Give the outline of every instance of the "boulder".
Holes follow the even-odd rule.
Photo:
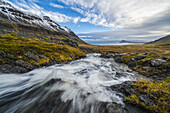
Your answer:
[[[38,55],[36,55],[33,53],[29,51],[26,53],[25,52],[25,56],[26,56],[36,61],[39,61],[40,59]]]
[[[115,103],[109,103],[107,106],[108,113],[128,113],[122,106],[122,105]]]
[[[5,73],[24,73],[28,71],[28,70],[22,67],[18,66],[14,66],[6,64],[5,65],[1,65],[0,68],[0,72]]]
[[[13,67],[11,65],[5,64],[6,65],[1,65],[0,68],[0,72],[5,73],[10,73],[10,69]]]
[[[27,62],[20,59],[18,60],[16,60],[15,64],[16,62],[16,66],[17,65],[25,68],[30,70],[35,69],[35,66]]]
[[[137,64],[135,59],[133,58],[129,60],[128,65],[128,66],[132,68],[136,66]]]
[[[134,82],[128,81],[124,82],[122,84],[114,85],[110,87],[113,91],[121,92],[121,93],[125,95],[123,96],[128,96],[132,94],[136,93],[134,89],[132,83]]]
[[[139,60],[143,59],[147,56],[143,55],[138,55],[140,56],[135,56],[134,58],[136,61]]]
[[[163,65],[161,64],[168,62],[162,59],[152,59],[151,61],[151,65],[155,67],[158,66]]]
[[[103,54],[101,55],[100,56],[100,57],[105,58],[113,58],[115,56],[112,54]]]
[[[123,58],[121,57],[125,55],[129,55],[131,54],[123,53],[121,54],[117,54],[113,57],[115,61],[119,63],[123,63]]]
[[[28,70],[22,67],[18,66],[15,66],[9,70],[11,71],[9,72],[14,73],[24,73],[28,71]]]

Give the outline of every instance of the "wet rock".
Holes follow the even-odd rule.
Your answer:
[[[161,59],[152,59],[151,61],[151,65],[154,66],[159,66],[163,64],[164,63],[166,63],[166,61]]]
[[[20,60],[18,60],[15,62],[17,66],[18,65],[27,69],[31,70],[37,68],[35,66],[29,63],[19,59]]]
[[[134,59],[136,60],[140,60],[145,58],[147,56],[143,55],[138,55],[140,56],[135,56]]]
[[[10,73],[10,69],[13,67],[11,65],[5,64],[6,65],[1,65],[0,68],[0,72],[5,73]]]
[[[22,67],[18,66],[15,66],[9,70],[11,71],[9,72],[14,73],[24,73],[28,71],[28,70]]]
[[[100,56],[100,57],[105,58],[113,58],[115,56],[112,54],[103,54],[101,55]]]
[[[132,85],[133,82],[129,81],[123,83],[122,84],[114,85],[110,87],[113,91],[116,91],[121,93],[125,95],[123,96],[129,96],[131,94],[135,93],[135,91]]]
[[[108,113],[128,113],[122,106],[122,105],[115,103],[109,103],[107,106]]]
[[[34,54],[35,53],[33,53],[29,51],[24,55],[26,56],[33,59],[33,60],[38,61],[40,60],[39,56]]]
[[[1,65],[0,68],[0,72],[5,73],[24,73],[28,71],[28,70],[22,67],[18,66],[14,66],[6,64],[5,65]]]
[[[114,58],[115,61],[119,63],[123,63],[122,59],[123,61],[122,55],[115,55]]]
[[[128,65],[128,66],[132,68],[136,66],[137,64],[135,59],[133,58],[129,60]]]
[[[125,55],[130,55],[126,53],[121,53],[123,54],[118,54],[113,57],[115,61],[119,63],[123,63],[123,59],[122,56]]]
[[[48,87],[53,85],[58,82],[61,82],[61,79],[52,79],[50,80],[44,85]]]

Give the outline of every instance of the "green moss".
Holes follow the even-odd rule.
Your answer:
[[[140,55],[137,53],[133,53],[129,55],[125,55],[121,56],[123,57],[123,60],[121,60],[125,63],[128,63],[131,58],[135,58],[133,57]]]
[[[150,54],[147,54],[145,58],[138,61],[136,62],[143,62],[148,61],[154,59],[160,58],[160,56],[156,54],[152,53],[148,53]]]
[[[19,59],[17,58],[22,59],[31,63],[35,65],[39,66],[43,65],[47,63],[51,60],[51,61],[55,61],[54,60],[58,62],[64,61],[68,61],[72,60],[72,56],[75,59],[80,58],[86,56],[85,53],[78,48],[73,47],[66,45],[60,45],[52,43],[49,43],[42,41],[34,39],[24,38],[25,37],[20,38],[14,37],[16,36],[6,35],[0,35],[0,51],[2,50],[14,56],[14,58]],[[38,61],[34,61],[28,58],[24,57],[23,56],[24,52],[25,53],[29,51],[35,51],[39,54],[41,54],[47,56],[47,58],[43,58]],[[11,59],[10,57],[6,56],[7,57]]]
[[[151,68],[145,69],[144,70],[142,65],[138,65],[134,67],[133,70],[137,71],[144,75],[151,76],[155,75],[152,73],[152,69]]]
[[[0,57],[0,64],[6,64],[7,62],[7,61]]]
[[[168,77],[165,81],[157,82],[155,81],[151,82],[142,80],[144,81],[138,81],[133,83],[133,86],[135,90],[138,93],[134,94],[131,94],[131,96],[125,98],[124,101],[127,102],[131,103],[136,104],[145,108],[153,112],[166,113],[168,113],[170,110],[170,101],[169,103],[170,97],[170,77]],[[143,102],[138,98],[140,94],[141,96],[142,94],[147,95],[154,103],[155,104],[145,105],[147,104]]]

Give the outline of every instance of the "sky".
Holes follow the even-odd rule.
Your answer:
[[[49,16],[53,20],[62,26],[66,26],[76,33],[80,38],[89,43],[93,44],[104,45],[108,44],[111,45],[119,42],[122,40],[134,41],[143,42],[148,42],[170,34],[170,0],[8,0],[20,8],[25,10],[31,13],[41,16]]]

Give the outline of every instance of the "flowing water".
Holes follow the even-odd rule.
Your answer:
[[[22,74],[0,74],[0,113],[103,113],[107,112],[106,108],[108,103],[115,102],[124,106],[121,93],[113,91],[108,87],[110,86],[120,84],[125,81],[134,81],[139,77],[135,74],[127,72],[128,68],[127,66],[115,63],[113,59],[108,59],[100,58],[98,54],[89,54],[86,58],[78,60],[65,64],[59,64],[52,66],[34,70],[28,73]]]

